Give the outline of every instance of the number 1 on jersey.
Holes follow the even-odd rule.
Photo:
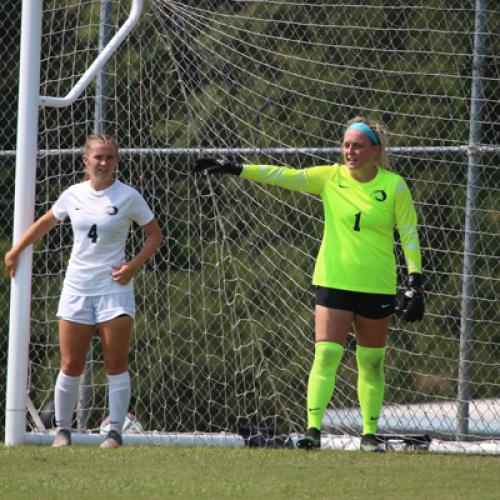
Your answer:
[[[355,221],[353,229],[355,231],[360,231],[360,224],[361,212],[359,212],[355,214]]]
[[[94,224],[90,227],[90,229],[87,236],[91,239],[92,243],[96,243],[97,239],[97,226],[98,225]]]

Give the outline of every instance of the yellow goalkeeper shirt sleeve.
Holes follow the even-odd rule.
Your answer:
[[[394,229],[397,225],[408,266],[409,272],[420,272],[420,251],[416,226],[417,218],[411,195],[405,182],[399,175],[379,167],[376,177],[369,182],[362,183],[352,178],[346,165],[336,165],[313,167],[301,170],[265,165],[244,165],[241,177],[258,182],[280,186],[288,189],[305,192],[321,196],[324,208],[324,232],[313,275],[313,285],[345,290],[371,293],[396,294],[396,264],[394,250]]]

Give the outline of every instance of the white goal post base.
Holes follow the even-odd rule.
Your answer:
[[[421,447],[410,444],[405,444],[402,439],[393,439],[388,438],[386,442],[386,451],[423,451],[445,453],[476,454],[498,454],[500,450],[500,440],[480,441],[475,442],[453,441],[448,441],[436,439],[431,439],[430,443],[425,447]],[[357,451],[360,447],[360,437],[348,435],[338,435],[328,434],[321,437],[321,449],[328,449],[352,451]]]
[[[241,448],[245,446],[245,441],[242,436],[230,433],[167,433],[151,432],[153,433],[123,434],[123,445],[128,446],[156,445],[163,446],[194,447],[212,447]],[[96,446],[103,442],[106,436],[99,433],[81,433],[75,432],[71,434],[72,444],[77,445],[92,445]],[[50,445],[53,441],[56,435],[55,431],[48,432],[30,432],[26,433],[24,444],[31,445]]]
[[[123,446],[171,446],[184,447],[241,448],[247,447],[247,443],[241,435],[229,433],[155,433],[123,434]],[[389,438],[385,440],[386,452],[402,452],[425,451],[443,453],[476,454],[498,454],[500,449],[500,440],[481,441],[477,442],[449,441],[431,439],[427,446],[421,446],[406,442],[400,437]],[[358,451],[360,447],[360,437],[345,435],[323,434],[321,438],[321,450],[335,450]],[[49,432],[26,432],[24,445],[50,445],[56,434],[54,430]],[[83,445],[98,446],[105,438],[104,434],[92,433],[80,433],[74,432],[72,436],[72,445]],[[299,435],[293,433],[289,438],[292,445],[286,448],[294,448]]]

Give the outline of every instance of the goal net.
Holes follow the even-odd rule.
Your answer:
[[[357,115],[381,119],[389,130],[390,167],[409,181],[419,217],[427,306],[425,321],[412,324],[393,319],[387,353],[385,402],[380,422],[381,434],[429,434],[452,449],[483,451],[500,452],[500,336],[498,237],[500,169],[498,77],[499,9],[495,2],[457,1],[366,2],[150,0],[138,25],[110,61],[97,83],[92,83],[72,105],[64,108],[41,107],[35,215],[48,211],[63,189],[82,179],[81,147],[87,135],[97,130],[116,135],[122,150],[118,177],[140,190],[154,211],[167,238],[158,253],[135,278],[137,316],[130,361],[132,400],[130,409],[147,433],[230,433],[255,436],[293,435],[305,430],[306,386],[314,349],[312,270],[322,235],[322,203],[317,197],[234,179],[192,175],[193,159],[208,153],[248,162],[303,167],[337,162],[345,121]],[[128,14],[130,1],[44,1],[40,95],[65,96],[99,52],[99,40],[113,35]],[[37,412],[49,410],[59,366],[56,309],[71,245],[70,225],[64,223],[34,248],[29,377],[29,396]],[[325,434],[359,435],[361,422],[356,393],[355,339],[350,335],[333,398],[323,422]],[[107,414],[107,397],[100,341],[96,334],[91,347],[75,428],[97,431]],[[139,231],[133,232],[128,250],[133,255],[143,242]],[[399,286],[404,285],[405,269],[402,254],[397,246]]]

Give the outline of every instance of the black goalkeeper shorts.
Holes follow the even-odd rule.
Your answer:
[[[369,319],[380,319],[392,315],[395,311],[396,299],[395,295],[369,293],[349,291],[323,287],[317,287],[315,299],[315,304],[329,308],[350,311]]]

